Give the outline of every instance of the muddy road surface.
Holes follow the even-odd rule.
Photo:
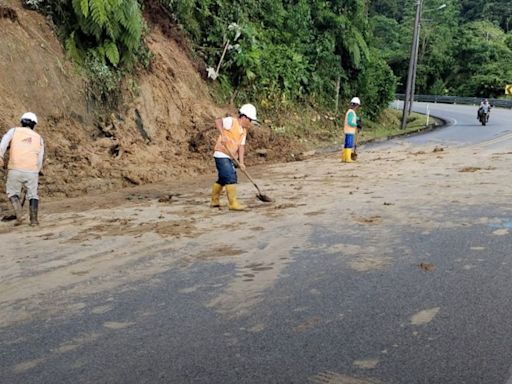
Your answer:
[[[358,163],[340,164],[338,153],[311,158],[306,161],[249,169],[263,192],[275,200],[269,205],[256,200],[254,187],[241,176],[239,199],[251,207],[248,212],[230,212],[225,208],[209,209],[209,188],[215,177],[177,182],[64,201],[42,202],[41,226],[36,228],[0,223],[0,383],[246,383],[385,384],[398,383],[509,383],[512,363],[511,248],[512,216],[510,174],[512,167],[512,143],[504,131],[474,143],[411,142],[404,138],[379,146],[360,148]]]

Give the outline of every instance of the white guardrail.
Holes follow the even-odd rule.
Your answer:
[[[482,99],[478,97],[465,97],[453,96],[431,95],[414,95],[414,101],[421,102],[441,103],[452,104],[458,104],[479,105]],[[495,107],[510,108],[512,109],[512,99],[504,100],[506,99],[498,99],[488,98],[489,103]],[[396,94],[396,100],[404,100],[405,96],[404,94]]]

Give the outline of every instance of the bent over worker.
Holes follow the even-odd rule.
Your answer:
[[[216,142],[214,152],[214,158],[218,175],[218,180],[212,185],[211,207],[220,207],[220,194],[225,186],[228,199],[228,206],[230,210],[240,211],[247,208],[239,204],[236,191],[237,175],[232,158],[237,158],[241,169],[245,170],[244,158],[247,133],[253,122],[257,122],[256,109],[253,104],[246,104],[240,107],[238,117],[234,117],[216,118],[215,123],[216,127],[219,132],[219,136]]]
[[[358,127],[358,120],[357,116],[356,111],[359,107],[361,103],[359,97],[353,97],[350,103],[350,107],[345,115],[344,124],[344,147],[342,151],[341,162],[352,162],[352,151],[354,150],[356,130]]]
[[[26,112],[21,118],[21,127],[11,128],[3,137],[0,143],[0,167],[4,167],[4,156],[8,147],[10,146],[8,168],[8,173],[6,185],[6,192],[16,214],[16,225],[22,224],[22,206],[20,200],[21,191],[23,186],[26,188],[29,201],[30,221],[30,225],[38,225],[38,205],[39,201],[38,190],[39,173],[43,165],[44,153],[44,143],[42,137],[34,131],[34,127],[38,123],[37,116],[31,112]]]

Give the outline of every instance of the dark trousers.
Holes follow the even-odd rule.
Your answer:
[[[228,158],[220,158],[214,157],[218,174],[218,178],[217,183],[223,186],[229,184],[237,184],[237,174],[232,160]]]

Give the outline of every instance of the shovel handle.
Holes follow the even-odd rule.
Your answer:
[[[355,139],[354,150],[355,155],[357,151],[357,147],[359,143],[359,140],[360,130],[357,130]]]
[[[240,163],[235,157],[234,155],[227,146],[223,144],[223,146],[229,154],[231,158],[244,174],[256,188],[260,194],[261,196],[261,192],[259,188],[251,177],[246,170],[242,169]]]

